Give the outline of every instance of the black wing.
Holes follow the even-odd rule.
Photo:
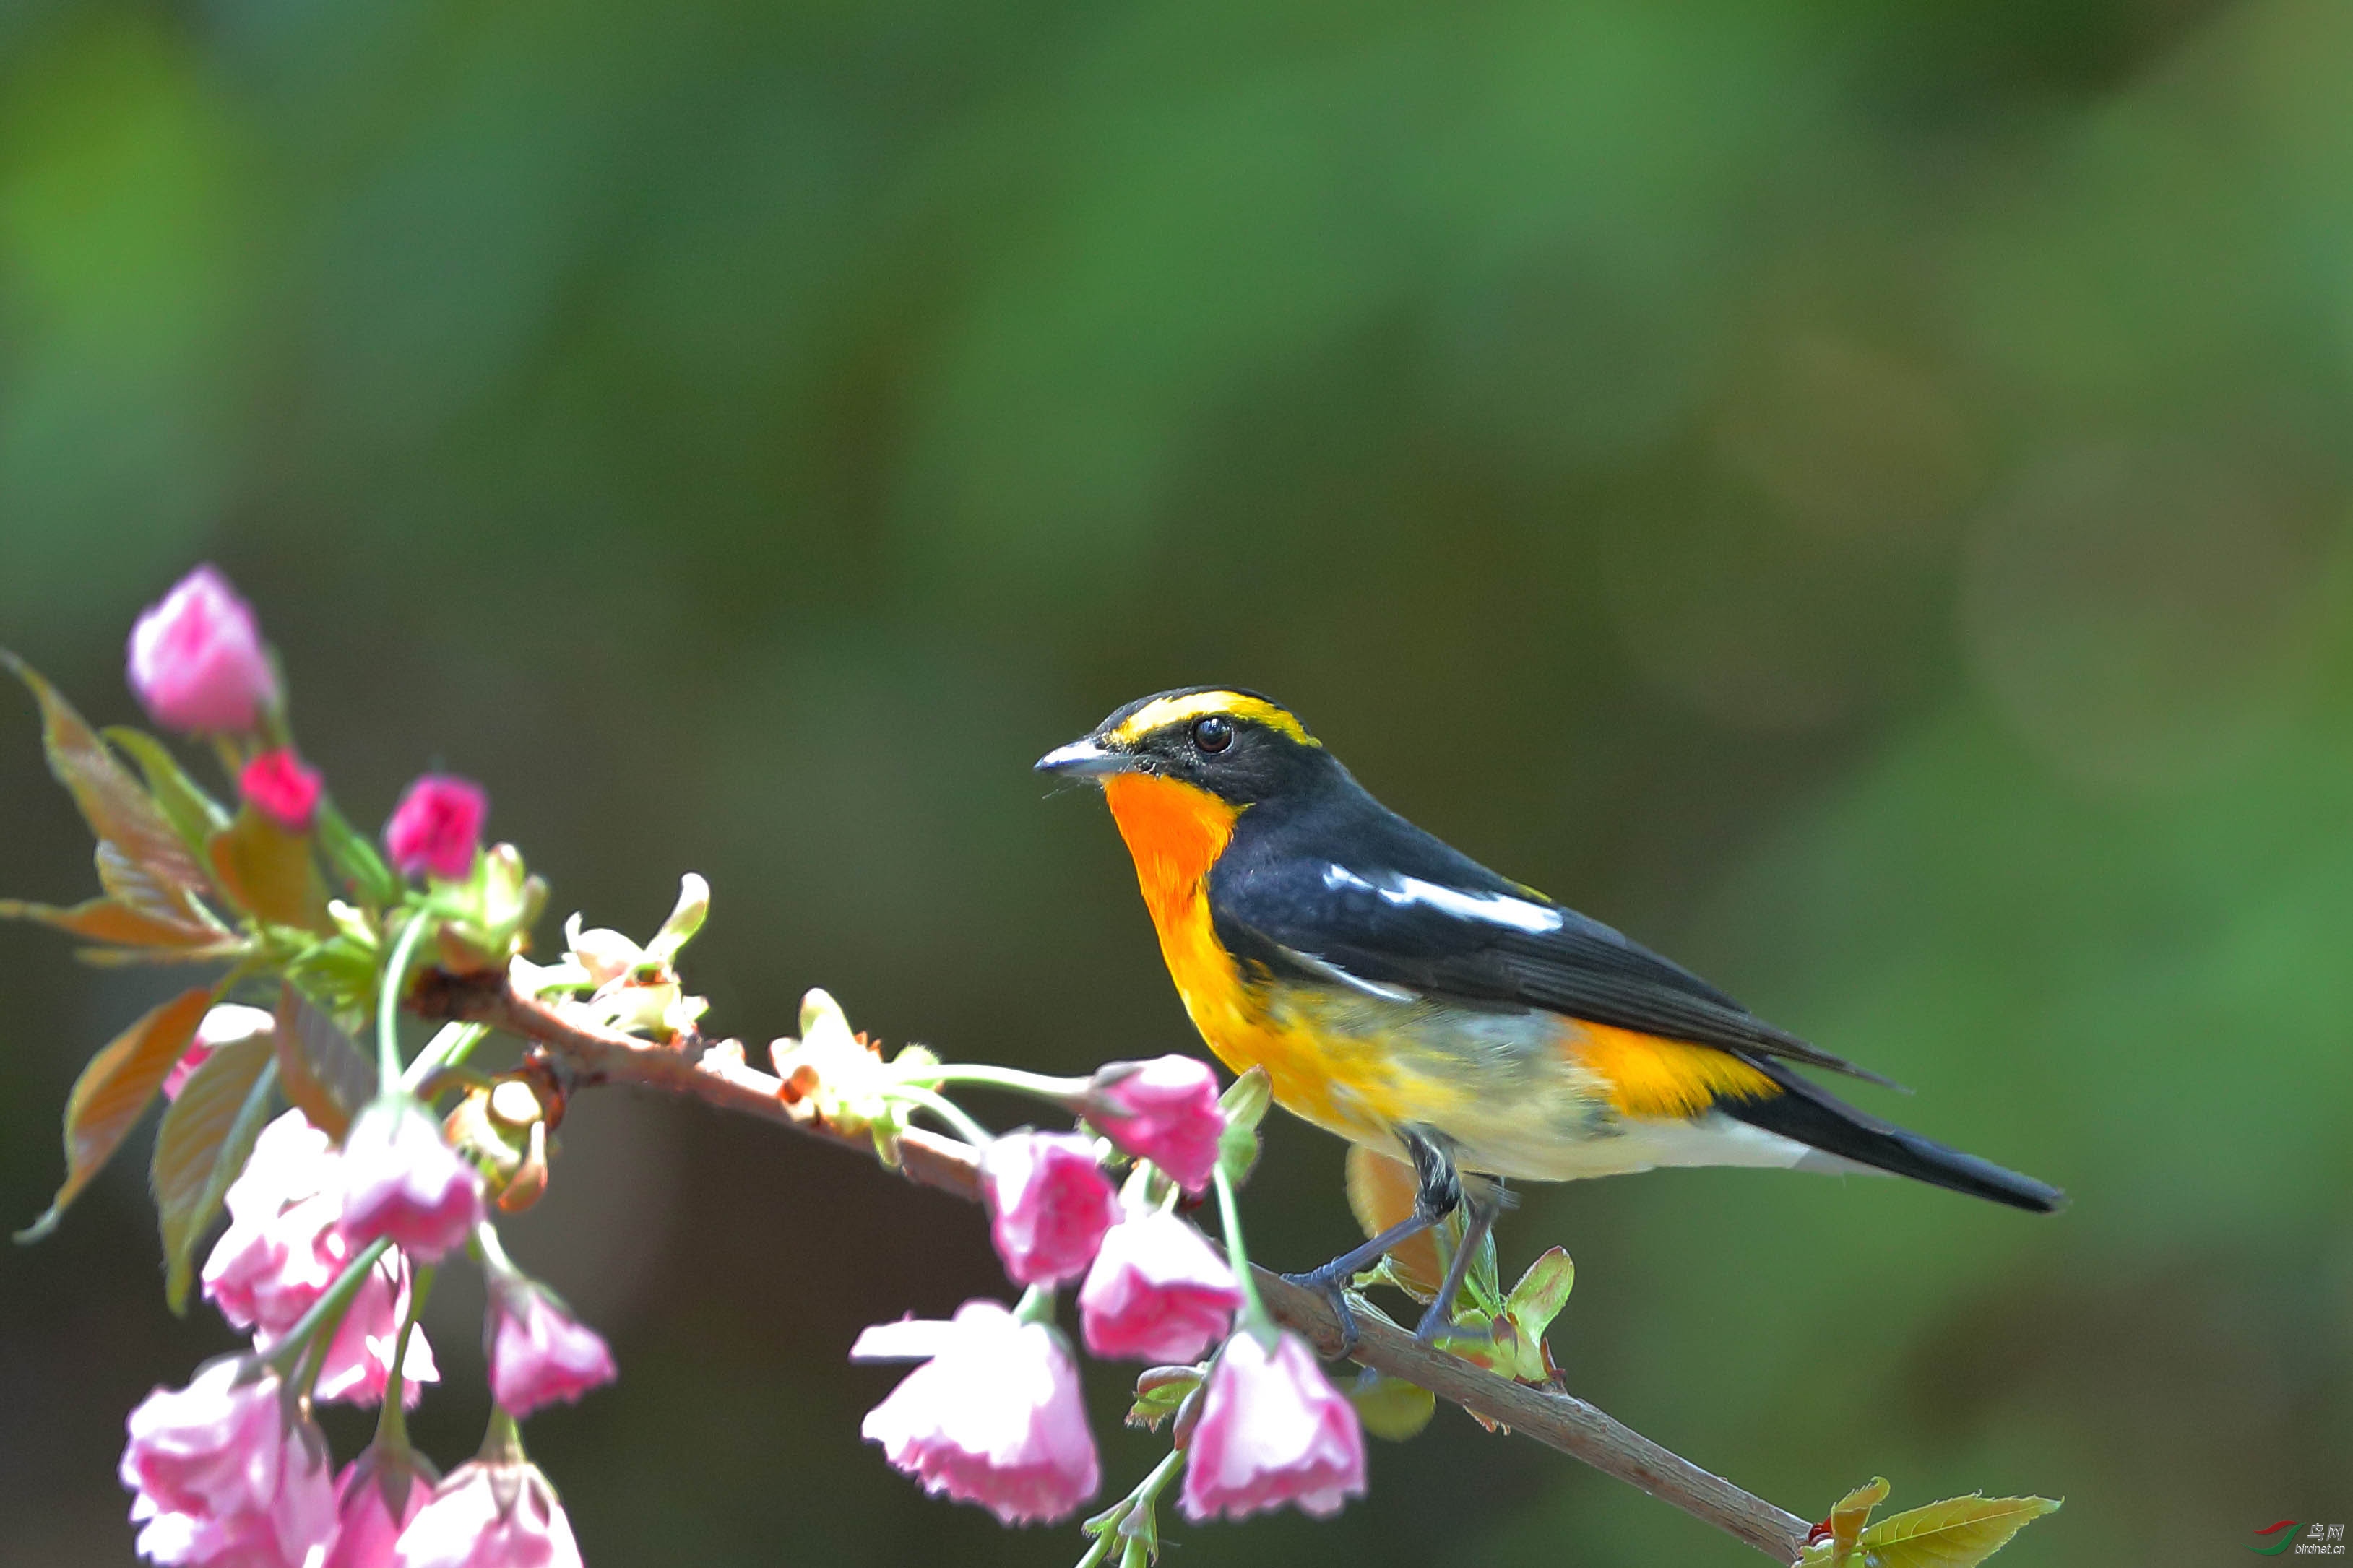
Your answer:
[[[1602,924],[1504,879],[1365,797],[1358,807],[1290,816],[1254,807],[1210,876],[1210,901],[1218,937],[1237,956],[1291,977],[1402,989],[1471,1005],[1537,1006],[1581,1019],[1736,1051],[1780,1057],[1884,1084],[1888,1081],[1761,1020],[1704,981]]]

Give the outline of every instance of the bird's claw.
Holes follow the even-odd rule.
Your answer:
[[[1326,1359],[1346,1359],[1357,1346],[1360,1335],[1356,1317],[1339,1277],[1324,1268],[1301,1274],[1285,1274],[1281,1276],[1285,1281],[1314,1292],[1322,1298],[1330,1308],[1336,1321],[1340,1335],[1339,1346]]]

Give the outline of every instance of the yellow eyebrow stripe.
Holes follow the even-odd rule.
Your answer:
[[[1300,744],[1320,747],[1322,743],[1310,735],[1291,713],[1270,701],[1231,691],[1208,691],[1156,700],[1134,713],[1106,738],[1117,744],[1131,744],[1156,731],[1213,714],[1263,723]]]

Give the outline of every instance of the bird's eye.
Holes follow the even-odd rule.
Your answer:
[[[1209,715],[1199,719],[1193,727],[1192,737],[1196,747],[1204,753],[1219,753],[1229,748],[1234,737],[1234,726],[1230,721],[1219,715]]]

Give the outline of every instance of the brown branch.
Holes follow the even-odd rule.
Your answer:
[[[1785,1564],[1802,1553],[1809,1523],[1675,1455],[1576,1396],[1518,1384],[1416,1341],[1411,1334],[1373,1314],[1359,1313],[1361,1335],[1352,1359],[1544,1443],[1681,1510]],[[724,1046],[691,1054],[610,1031],[515,992],[499,975],[455,978],[436,971],[422,979],[412,1002],[427,1016],[485,1022],[544,1047],[583,1083],[622,1083],[654,1089],[785,1125],[873,1157],[871,1137],[821,1122],[807,1106],[784,1103],[780,1079],[745,1065],[738,1052]],[[910,1179],[970,1201],[980,1198],[975,1154],[968,1145],[917,1129],[901,1141],[901,1168]],[[1257,1268],[1259,1289],[1273,1315],[1330,1354],[1339,1346],[1340,1327],[1321,1297]]]

